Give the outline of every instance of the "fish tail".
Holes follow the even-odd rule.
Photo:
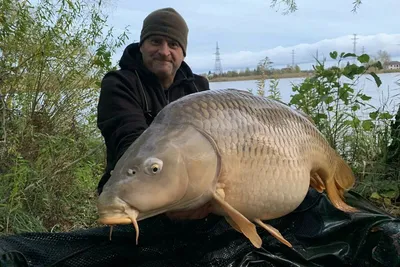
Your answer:
[[[355,208],[350,206],[344,202],[344,193],[354,187],[355,181],[355,177],[353,172],[349,165],[340,157],[338,155],[336,158],[335,167],[332,179],[325,180],[325,186],[327,194],[333,205],[337,208],[345,212],[354,212],[359,211]]]
[[[353,188],[355,183],[355,177],[353,172],[349,165],[340,157],[338,155],[337,158],[335,176],[334,176],[337,189],[343,192],[344,194],[344,191],[347,191]],[[343,193],[341,197],[344,197]]]

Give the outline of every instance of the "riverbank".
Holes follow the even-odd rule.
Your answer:
[[[236,81],[257,80],[261,79],[263,77],[260,75],[251,75],[247,76],[225,77],[220,77],[210,78],[209,76],[209,82],[219,82]],[[310,77],[312,76],[314,72],[310,71],[309,72],[289,73],[279,73],[271,75],[266,75],[267,79],[276,79],[295,78],[303,78]],[[374,72],[378,74],[385,73],[399,73],[400,75],[400,69],[396,69],[398,70],[384,70],[376,71]]]
[[[248,76],[227,77],[221,77],[209,78],[210,83],[211,82],[217,82],[236,81],[254,80],[258,80],[262,78],[262,76],[260,75],[250,75]],[[275,79],[294,78],[303,78],[312,76],[313,72],[309,72],[305,73],[302,72],[298,73],[284,73],[280,74],[266,75],[267,79]]]

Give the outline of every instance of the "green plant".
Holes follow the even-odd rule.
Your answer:
[[[356,89],[355,85],[361,76],[365,75],[372,76],[378,88],[381,84],[380,78],[373,70],[383,69],[380,62],[369,63],[370,59],[367,54],[357,55],[350,53],[339,53],[335,51],[330,53],[331,59],[336,60],[338,64],[326,69],[324,62],[318,61],[314,68],[315,72],[313,76],[306,79],[301,83],[292,87],[293,93],[289,104],[311,116],[318,128],[327,139],[331,146],[335,149],[349,162],[357,177],[357,183],[356,190],[372,200],[382,199],[393,204],[398,197],[398,187],[393,185],[400,183],[399,175],[392,175],[388,178],[388,150],[392,142],[397,140],[393,137],[393,131],[391,127],[394,115],[383,109],[384,105],[377,107],[372,106],[368,101],[372,98],[363,92],[362,88]],[[343,61],[349,58],[354,58],[354,63],[347,62],[344,66],[340,67]]]
[[[35,4],[25,1],[0,0],[0,156],[0,231],[7,233],[26,231],[45,231],[66,230],[95,223],[94,201],[96,186],[101,174],[105,160],[103,143],[95,127],[95,107],[97,99],[99,82],[105,73],[115,67],[112,63],[112,54],[128,39],[125,31],[115,38],[113,30],[108,28],[106,18],[102,11],[106,2],[88,0],[76,1],[62,0],[58,1],[44,0]]]
[[[325,135],[333,148],[338,149],[344,149],[339,143],[343,143],[343,138],[350,135],[361,128],[366,131],[370,131],[375,126],[374,122],[378,123],[377,118],[391,119],[391,115],[387,113],[381,113],[377,110],[370,111],[368,118],[361,118],[359,111],[363,108],[365,110],[373,107],[367,102],[372,98],[364,93],[361,89],[356,91],[354,85],[361,75],[365,75],[371,68],[383,68],[379,62],[367,66],[347,63],[343,69],[340,66],[343,60],[349,57],[356,57],[360,64],[369,62],[369,56],[365,54],[358,56],[351,53],[341,53],[340,55],[335,51],[330,53],[331,58],[337,61],[337,65],[329,68],[325,68],[324,63],[319,61],[314,68],[315,72],[313,77],[308,77],[299,85],[294,85],[292,89],[294,93],[292,96],[289,104],[311,115],[317,126]],[[374,78],[378,87],[380,86],[381,82],[378,76],[373,72],[368,73]]]
[[[270,79],[269,87],[268,91],[269,93],[268,98],[274,99],[277,100],[281,100],[281,96],[280,91],[278,87],[279,83],[279,80],[277,79]]]
[[[296,0],[271,0],[271,7],[274,8],[282,4],[286,7],[284,11],[283,12],[284,15],[286,15],[290,13],[296,12],[298,9],[297,5]],[[362,0],[353,0],[352,4],[353,4],[352,12],[356,12],[359,7],[362,3]]]

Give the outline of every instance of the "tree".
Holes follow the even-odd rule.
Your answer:
[[[384,65],[392,60],[391,59],[391,58],[388,52],[384,50],[380,50],[377,52],[376,61],[379,61]]]
[[[298,10],[296,2],[296,0],[271,0],[271,7],[275,8],[276,7],[280,4],[282,4],[286,7],[283,12],[284,15],[295,12],[297,10]],[[353,7],[352,12],[356,12],[362,2],[362,0],[353,0]]]
[[[99,83],[106,72],[114,67],[111,59],[115,50],[123,44],[127,38],[126,31],[115,38],[112,29],[107,28],[106,16],[102,12],[105,2],[101,0],[42,0],[32,4],[28,1],[0,0],[0,178],[2,182],[0,186],[0,231],[12,232],[38,226],[35,230],[51,229],[56,224],[80,220],[72,215],[92,210],[93,205],[86,205],[103,168],[104,154],[97,149],[104,145],[96,133],[95,110],[99,89]],[[80,217],[88,217],[82,213]]]
[[[264,88],[265,86],[265,80],[267,79],[266,74],[267,76],[267,71],[270,70],[273,63],[269,58],[267,55],[264,59],[260,60],[260,61],[257,66],[257,71],[259,71],[261,76],[257,81],[257,94],[263,96],[264,96],[265,92]]]

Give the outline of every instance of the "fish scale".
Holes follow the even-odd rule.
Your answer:
[[[273,173],[266,171],[260,176],[257,169],[251,168],[237,171],[237,177],[247,177],[255,181],[261,181],[257,187],[266,193],[259,192],[258,202],[267,202],[277,206],[280,212],[266,215],[263,219],[275,218],[294,210],[305,196],[310,178],[309,166],[305,166],[303,171],[299,171],[300,175],[296,176],[297,183],[291,181],[291,173],[302,166],[294,161],[312,156],[306,156],[309,140],[316,138],[316,130],[307,119],[301,116],[297,116],[288,108],[284,108],[282,104],[272,101],[266,102],[249,94],[241,92],[233,92],[229,94],[221,94],[217,92],[204,95],[202,99],[195,99],[206,105],[205,109],[218,109],[217,115],[213,121],[215,126],[214,131],[210,132],[221,151],[227,169],[237,169],[229,162],[234,162],[239,157],[252,158],[252,154],[258,147],[268,152],[263,154],[258,160],[260,162],[265,161],[267,166],[268,158],[273,158],[275,166],[283,171]],[[251,198],[253,188],[255,184],[248,181],[244,183],[234,183],[231,179],[227,178],[225,193],[227,202],[234,206],[242,206],[238,210],[247,217],[255,216],[258,211],[253,212],[248,208],[250,204],[254,206],[253,202],[247,200]],[[227,150],[229,142],[235,142],[238,147],[242,146],[244,153],[233,154],[231,150]],[[192,120],[191,111],[174,116],[185,121]],[[202,129],[203,120],[208,119],[203,113],[202,117],[196,116],[197,121],[190,122]],[[231,140],[237,132],[243,133],[243,139]],[[292,158],[293,166],[287,165],[283,157]],[[268,197],[270,192],[280,192],[275,199]],[[280,180],[280,184],[270,187],[270,182]],[[229,196],[239,194],[239,187],[241,194],[240,200]],[[228,96],[240,98],[235,101],[230,100]],[[281,196],[290,195],[291,197],[282,200]],[[285,191],[276,190],[285,185]],[[258,140],[254,141],[254,136],[261,136]],[[241,116],[232,116],[238,112]],[[273,157],[277,152],[280,157]],[[253,140],[251,144],[245,140]],[[182,105],[188,103],[182,101]],[[243,122],[240,124],[235,122],[237,121]],[[196,109],[197,105],[192,107]]]
[[[343,192],[354,185],[354,176],[350,168],[331,147],[309,118],[304,114],[278,101],[257,96],[241,90],[228,89],[195,93],[181,98],[167,105],[155,118],[152,124],[127,150],[118,162],[110,179],[106,184],[99,198],[98,207],[102,223],[124,223],[135,222],[164,212],[194,209],[207,203],[211,205],[213,213],[223,216],[237,230],[245,235],[255,247],[260,247],[262,242],[256,231],[254,223],[258,224],[286,245],[291,246],[277,230],[263,221],[284,216],[298,207],[305,197],[310,185],[320,191],[326,190],[329,198],[338,209],[347,212],[356,211],[343,201]],[[141,171],[132,174],[132,169]],[[157,170],[153,175],[150,170]],[[154,165],[144,165],[149,162]]]
[[[269,176],[268,171],[261,172],[264,177],[260,177],[260,168],[248,168],[238,171],[238,176],[251,178],[259,183],[243,183],[241,179],[239,183],[230,182],[235,179],[227,179],[225,192],[226,196],[226,201],[235,207],[243,206],[243,209],[238,208],[239,212],[249,217],[254,216],[248,207],[250,203],[255,209],[254,214],[259,212],[253,199],[256,194],[254,191],[256,187],[267,191],[264,198],[258,198],[259,203],[271,203],[270,206],[277,206],[280,211],[278,214],[271,212],[271,215],[265,215],[264,219],[268,219],[276,217],[289,212],[299,203],[298,199],[303,199],[307,191],[309,179],[309,173],[298,179],[303,179],[303,189],[295,183],[285,187],[290,190],[282,193],[271,199],[271,191],[275,195],[277,185],[271,186],[271,180],[273,184],[278,178],[280,182],[279,184],[280,188],[284,183],[290,184],[290,177],[284,170],[279,173],[273,173]],[[247,122],[246,129],[244,139],[231,140],[234,135],[228,133],[238,131],[246,125],[237,128],[237,124],[229,123],[222,119],[218,121],[218,125],[223,126],[218,128],[222,130],[212,133],[217,143],[217,144],[225,158],[222,159],[223,162],[231,162],[238,157],[254,158],[253,154],[255,154],[258,148],[264,149],[266,144],[268,147],[268,141],[261,144],[262,138],[254,139],[254,135],[265,136],[264,131],[259,130],[265,128],[260,125],[271,120],[267,117],[258,116],[258,120],[265,118],[262,122],[251,119],[255,117],[249,117],[249,119],[237,118]],[[289,146],[283,146],[284,140],[278,137],[282,135],[278,126],[273,130],[271,138],[275,137],[281,154],[286,155],[290,154],[295,155],[296,151],[284,149]],[[239,146],[242,145],[244,151],[244,155],[236,154],[232,154],[232,150],[226,149],[232,141]],[[220,117],[224,118],[230,115],[229,108],[235,107],[228,101],[226,105],[221,105],[228,112],[222,112]],[[292,195],[299,195],[293,199],[297,201],[293,204],[284,202],[284,195],[288,193]],[[261,158],[257,158],[257,162],[251,161],[252,165],[258,162],[267,161],[269,157],[273,157],[274,154],[267,153]],[[283,163],[285,165],[284,160],[277,158],[275,164]],[[241,199],[229,197],[239,194],[241,192]],[[247,112],[255,113],[255,109],[248,108]],[[252,144],[244,140],[255,140]],[[235,166],[227,166],[225,167],[235,169]],[[248,184],[250,187],[243,187]],[[233,157],[233,160],[228,159]],[[286,198],[290,201],[292,199]]]

